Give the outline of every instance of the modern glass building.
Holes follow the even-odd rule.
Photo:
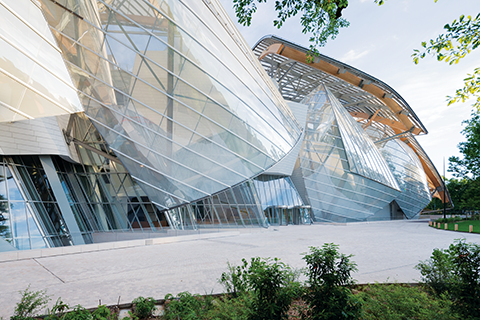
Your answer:
[[[0,251],[32,249],[171,235],[181,231],[226,228],[248,228],[301,224],[415,218],[433,196],[443,197],[443,184],[440,176],[414,137],[427,132],[408,104],[386,84],[352,67],[325,56],[309,61],[306,49],[272,36],[265,37],[251,50],[217,0],[48,0],[0,0],[0,203]]]

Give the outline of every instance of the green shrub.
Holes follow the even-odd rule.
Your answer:
[[[69,308],[67,304],[64,303],[61,299],[62,298],[58,298],[55,304],[50,311],[49,309],[44,319],[47,320],[58,320],[63,319],[64,315],[65,315]]]
[[[461,218],[453,217],[449,218],[440,218],[436,220],[435,221],[435,222],[440,223],[453,223],[461,220]]]
[[[205,296],[193,295],[188,292],[181,292],[175,297],[169,293],[165,297],[166,302],[165,305],[165,310],[164,319],[168,320],[173,319],[191,320],[198,319],[208,319],[207,316],[212,308],[213,310],[213,303],[212,305],[213,298],[209,296]]]
[[[46,290],[34,291],[30,291],[30,284],[24,291],[20,291],[21,296],[21,301],[17,304],[15,308],[14,313],[10,318],[12,320],[29,320],[33,319],[41,309],[47,306],[48,301],[50,301],[50,297],[46,294]]]
[[[133,308],[133,315],[139,318],[147,318],[151,316],[152,316],[154,308],[155,308],[155,301],[152,297],[146,298],[145,298],[141,296],[137,298],[135,298],[132,302]]]
[[[439,296],[443,294],[448,295],[453,302],[453,310],[463,317],[462,319],[480,319],[480,245],[472,243],[466,243],[464,239],[458,239],[445,250],[437,249],[434,250],[430,259],[419,263],[416,267],[420,272],[422,276],[422,280],[430,290]]]
[[[223,299],[217,298],[212,301],[213,309],[211,309],[206,319],[231,320],[246,320],[250,317],[251,307],[251,301],[249,296],[242,294],[232,299],[228,297],[224,297]]]
[[[357,296],[362,302],[362,319],[367,320],[398,320],[405,319],[428,320],[449,320],[460,319],[454,314],[452,314],[451,309],[452,302],[445,296],[439,297],[435,297],[428,294],[419,287],[413,287],[397,284],[377,284],[366,286]]]
[[[264,259],[257,257],[251,259],[249,264],[246,259],[242,259],[243,264],[239,266],[233,266],[229,264],[229,272],[222,273],[219,283],[223,284],[228,293],[232,294],[233,298],[241,296],[246,305],[250,310],[248,318],[253,320],[258,319],[282,319],[286,318],[292,299],[299,294],[301,287],[297,280],[298,274],[287,265],[276,258],[272,259],[268,258]]]
[[[247,293],[251,288],[249,279],[248,266],[248,262],[246,259],[242,259],[242,265],[238,266],[232,265],[228,262],[227,263],[229,271],[227,272],[223,272],[218,282],[223,285],[226,291],[234,297],[235,297],[240,293]]]
[[[351,272],[357,271],[356,264],[350,261],[351,255],[346,255],[338,253],[338,245],[331,243],[326,243],[320,248],[314,247],[310,247],[310,254],[304,254],[303,258],[307,264],[306,276],[309,287],[305,291],[303,298],[309,306],[306,317],[313,320],[326,319],[354,319],[358,318],[360,311],[360,302],[352,293],[349,287],[354,282],[351,276]]]
[[[430,259],[419,263],[415,268],[420,271],[422,278],[422,282],[434,293],[440,295],[450,290],[455,286],[458,279],[453,272],[453,261],[447,250],[434,249]]]
[[[111,312],[109,308],[105,305],[99,305],[96,310],[91,313],[80,305],[77,305],[72,311],[68,312],[69,308],[59,297],[54,306],[49,310],[43,320],[109,320],[117,320],[117,314]]]
[[[296,281],[296,276],[289,266],[281,262],[277,259],[267,259],[253,258],[251,262],[249,270],[249,281],[254,294],[252,302],[252,313],[249,318],[253,320],[272,319],[285,319],[293,298],[297,296],[299,292],[300,286]]]
[[[99,305],[95,311],[93,311],[92,316],[92,320],[116,320],[118,316],[119,315],[115,312],[113,312],[105,305]]]
[[[92,316],[90,312],[80,305],[77,305],[73,310],[65,314],[61,319],[64,320],[92,320]]]

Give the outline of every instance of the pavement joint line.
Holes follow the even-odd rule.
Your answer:
[[[376,270],[368,272],[358,273],[356,274],[360,274],[363,275],[376,273],[380,272],[393,270],[408,267],[414,266],[417,264],[408,264],[406,265],[398,266],[390,268]]]
[[[46,267],[37,260],[38,259],[32,258],[34,261],[42,267],[48,272],[63,283],[67,283],[64,280],[59,277]]]
[[[201,239],[204,240],[217,243],[225,244],[229,245],[246,247],[253,248],[257,248],[262,246],[252,244],[235,242],[226,241],[222,240],[212,239]]]
[[[2,259],[2,252],[0,252],[0,264],[17,261],[46,258],[57,256],[75,255],[96,252],[116,250],[157,245],[162,245],[174,243],[194,241],[207,240],[218,238],[238,236],[242,234],[238,231],[227,231],[221,232],[204,233],[184,235],[168,237],[162,237],[154,238],[107,242],[82,245],[67,247],[59,247],[44,249],[39,249],[25,250],[25,252],[32,252],[31,256]],[[41,254],[43,250],[57,250],[63,248],[78,248],[81,250],[74,252],[61,252],[45,255]],[[99,248],[85,251],[82,249],[97,245],[101,245],[104,244],[109,244],[113,247],[105,248]],[[121,245],[131,241],[137,241],[137,243],[129,245]],[[7,251],[5,254],[10,254],[12,251]],[[24,251],[13,251],[17,253]]]

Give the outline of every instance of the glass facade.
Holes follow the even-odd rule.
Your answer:
[[[403,139],[383,139],[393,134],[380,126],[360,126],[347,106],[348,99],[359,93],[361,85],[338,101],[323,82],[314,80],[302,89],[304,100],[293,108],[304,123],[298,121],[282,96],[217,1],[180,0],[27,0],[23,2],[3,0],[0,5],[0,137],[8,134],[10,141],[27,140],[22,134],[29,130],[28,137],[38,138],[37,151],[51,139],[64,150],[59,153],[6,154],[2,146],[11,143],[0,139],[0,237],[8,248],[23,250],[173,235],[178,231],[197,232],[216,229],[264,227],[319,222],[343,222],[406,218],[415,218],[431,198],[428,178],[424,171],[423,162]],[[36,132],[39,122],[15,128],[4,122],[48,117],[42,124],[47,135]],[[295,70],[309,70],[310,66],[295,62]],[[331,85],[349,91],[345,84],[339,82]],[[290,77],[287,70],[278,81]]]
[[[175,228],[180,230],[191,229],[232,228],[255,227],[266,227],[267,223],[261,209],[261,206],[253,182],[250,180],[241,184],[214,195],[198,201],[192,204],[167,211]]]
[[[25,157],[0,157],[0,207],[2,211],[0,234],[6,241],[19,250],[43,248],[47,247],[71,245],[71,240],[60,210],[50,187],[49,182],[37,157],[23,156]]]
[[[327,99],[333,109],[349,164],[351,171],[371,179],[382,183],[393,188],[398,189],[397,183],[385,160],[380,153],[378,149],[368,135],[360,125],[347,111],[326,87],[321,86],[311,93],[316,95],[319,90],[326,90]]]

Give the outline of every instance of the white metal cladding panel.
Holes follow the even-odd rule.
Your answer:
[[[281,160],[265,171],[265,174],[282,175],[288,176],[292,175],[298,156],[301,146],[302,146],[304,134],[302,133],[301,137],[297,143],[287,155]]]
[[[69,157],[70,154],[57,121],[55,117],[47,117],[30,120],[25,120],[8,123],[0,123],[0,154],[7,155],[60,155]]]
[[[1,0],[0,8],[0,84],[0,122],[24,120],[76,112],[83,110],[64,63],[40,8],[32,1]]]

